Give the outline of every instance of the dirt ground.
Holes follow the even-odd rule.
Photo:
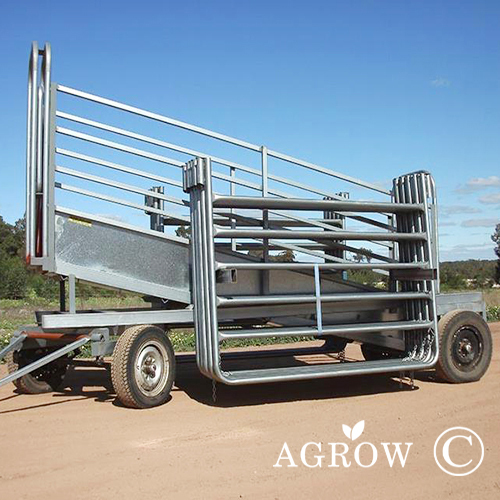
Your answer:
[[[452,385],[435,382],[431,373],[419,373],[414,389],[387,375],[354,377],[237,388],[221,386],[217,390],[217,401],[213,404],[211,383],[199,375],[189,358],[180,359],[177,381],[171,400],[164,406],[148,410],[130,410],[116,404],[106,370],[79,366],[68,374],[65,390],[50,394],[30,396],[16,394],[11,385],[0,388],[0,499],[112,499],[147,498],[220,499],[245,498],[252,499],[349,498],[500,499],[500,323],[491,325],[496,349],[489,372],[479,383]],[[483,439],[485,450],[484,462],[473,474],[463,477],[450,476],[440,470],[433,459],[433,444],[442,432],[455,425],[471,428]],[[370,441],[379,451],[379,459],[372,468],[362,468],[353,461],[354,444],[342,433],[342,423],[351,426],[362,420],[366,421],[364,432],[357,442]],[[413,442],[404,469],[397,463],[390,469],[384,454],[381,442]],[[300,463],[300,448],[309,441],[321,442],[326,457],[322,468],[308,468]],[[351,467],[330,468],[329,442],[351,443]],[[274,468],[285,440],[298,467]],[[463,462],[467,448],[457,445],[454,450],[456,462]],[[348,356],[356,356],[358,346],[349,346]],[[315,453],[313,449],[306,457],[312,462]],[[0,366],[0,374],[5,374],[5,366]]]

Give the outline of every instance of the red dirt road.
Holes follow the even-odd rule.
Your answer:
[[[211,382],[198,375],[192,362],[181,364],[172,400],[164,406],[145,411],[131,410],[118,406],[109,390],[110,381],[103,369],[77,368],[68,376],[65,390],[57,393],[33,396],[17,395],[10,386],[0,388],[0,499],[122,499],[143,498],[224,499],[228,498],[269,499],[331,498],[410,499],[500,499],[500,356],[499,351],[500,323],[492,327],[496,351],[488,373],[480,382],[466,385],[452,385],[435,382],[430,374],[420,374],[414,391],[389,376],[361,377],[235,388],[219,386],[217,404],[211,403]],[[433,459],[434,442],[443,431],[454,426],[470,427],[483,439],[485,450],[484,462],[473,474],[463,477],[450,476],[440,470]],[[389,467],[380,442],[413,442],[404,469],[399,464]],[[323,443],[324,464],[322,468],[308,468],[300,463],[300,447],[310,441]],[[354,447],[362,441],[372,442],[379,451],[378,460],[372,468],[362,468],[354,462]],[[349,443],[351,467],[328,468],[331,458],[327,442]],[[286,440],[298,468],[273,468]],[[342,423],[351,426],[363,419],[366,428],[357,442],[352,442],[342,433]],[[450,447],[456,462],[466,462],[470,449],[463,439]],[[368,463],[371,455],[361,453],[361,460]],[[310,450],[306,459],[313,461],[314,451]],[[351,346],[348,355],[354,355],[357,346]]]

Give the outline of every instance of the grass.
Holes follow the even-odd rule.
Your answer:
[[[483,291],[484,298],[486,303],[487,307],[495,307],[493,306],[499,307],[500,305],[500,289],[496,288],[497,289],[487,289]]]
[[[34,324],[35,310],[58,310],[58,302],[36,297],[21,300],[0,299],[0,349],[8,343],[12,333],[22,325]],[[140,297],[132,296],[125,297],[101,297],[77,298],[77,308],[82,309],[108,309],[125,308],[147,306]],[[179,330],[171,331],[170,338],[176,352],[194,351],[195,341],[193,330]],[[483,291],[487,307],[487,313],[488,321],[500,321],[500,289],[489,289]],[[278,343],[276,338],[253,340],[233,340],[224,342],[224,347],[234,347],[268,345]],[[279,338],[280,343],[310,339],[306,337],[298,338]]]

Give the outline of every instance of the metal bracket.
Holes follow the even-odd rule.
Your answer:
[[[91,336],[91,352],[92,356],[99,357],[107,356],[112,354],[117,341],[110,340],[110,330],[107,328],[97,328],[92,331]]]
[[[437,280],[437,269],[395,269],[390,271],[390,280],[413,281],[420,281]]]
[[[219,283],[237,283],[237,270],[235,269],[218,269],[216,272],[216,282]]]
[[[193,187],[205,185],[205,172],[204,170],[206,158],[197,158],[186,163],[183,167],[183,189],[186,193],[190,191]]]
[[[68,282],[69,304],[69,311],[72,315],[76,313],[76,280],[75,275],[70,274],[68,277]]]
[[[319,266],[320,265],[316,264],[314,266],[315,289],[316,301],[316,317],[318,336],[322,335],[323,331],[322,320],[322,315],[321,292],[321,286]]]

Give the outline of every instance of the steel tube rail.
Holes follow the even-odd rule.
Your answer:
[[[258,239],[265,238],[288,239],[308,239],[319,240],[323,239],[350,240],[369,240],[388,241],[415,240],[419,241],[426,240],[427,237],[425,233],[378,233],[356,232],[338,231],[334,232],[320,231],[268,230],[230,229],[215,227],[215,236],[223,238],[254,238]]]
[[[249,270],[280,269],[284,270],[305,269],[313,269],[316,264],[321,269],[341,270],[358,269],[382,269],[386,270],[413,269],[429,269],[429,265],[424,263],[358,263],[354,262],[346,263],[302,263],[270,262],[266,263],[260,262],[236,263],[226,263],[218,262],[216,268],[218,270],[236,269],[237,270]]]
[[[215,132],[209,130],[198,126],[193,125],[155,113],[151,112],[113,100],[82,91],[77,90],[63,85],[58,85],[58,91],[84,99],[105,105],[117,109],[148,118],[200,134],[204,135],[255,151],[259,151],[259,147],[248,142]]]
[[[56,115],[57,117],[117,134],[186,154],[198,157],[205,157],[210,156],[212,162],[227,166],[233,169],[241,170],[254,175],[261,177],[263,172],[253,168],[204,153],[188,148],[180,146],[147,136],[109,125],[99,122],[63,112],[57,110]],[[266,168],[266,178],[270,180],[316,194],[341,200],[342,198],[335,194],[331,193],[288,179],[268,173]],[[379,227],[383,227],[382,223],[358,216],[354,215],[347,215],[351,218],[374,225]],[[266,181],[266,192],[279,196],[289,198],[291,196],[276,190],[269,189]],[[258,189],[251,186],[245,185],[253,189]],[[239,182],[236,184],[246,185]]]
[[[49,187],[49,159],[50,155],[49,146],[49,132],[51,104],[50,100],[51,90],[51,48],[49,43],[46,43],[43,50],[42,72],[41,75],[41,87],[43,90],[43,129],[42,138],[43,142],[42,149],[42,186],[43,190],[42,199],[42,256],[48,257],[48,233],[49,229],[48,220],[48,214],[49,206],[48,199],[49,195],[48,191],[52,186]]]
[[[43,125],[42,118],[43,93],[42,89],[39,85],[37,88],[37,110],[36,125],[37,129],[36,140],[36,194],[38,195],[42,192],[43,188],[42,181],[43,176],[42,171],[42,123]]]
[[[345,259],[324,253],[309,249],[303,246],[296,245],[288,243],[288,244],[275,240],[270,240],[270,245],[284,249],[295,251],[297,252],[338,263],[349,263],[349,261]],[[388,263],[392,260],[387,257],[376,255],[373,256]],[[385,270],[376,270],[374,271],[384,275],[388,274]],[[341,246],[344,248],[344,245]]]
[[[61,134],[89,142],[100,145],[148,159],[181,168],[184,163],[174,159],[152,153],[146,151],[103,139],[87,134],[60,127],[56,127],[56,131]],[[230,183],[234,183],[256,190],[260,191],[260,186],[241,179],[233,179],[229,176],[218,172],[213,172],[214,177]],[[177,187],[182,187],[182,183],[176,183]]]
[[[280,216],[297,222],[301,222],[308,226],[313,226],[332,231],[339,231],[342,229],[331,225],[336,219],[327,220],[328,224],[318,220],[309,219],[288,213],[290,212],[285,212],[273,210],[269,210],[268,213]],[[262,220],[254,217],[244,216],[235,213],[229,214],[223,214],[218,213],[223,216],[236,218],[242,220],[253,221],[255,226],[262,226]],[[371,243],[385,247],[391,247],[391,245],[380,241],[371,241]],[[271,229],[278,227],[272,221],[268,221],[267,227]]]
[[[55,184],[57,188],[97,199],[114,203],[136,209],[143,211],[176,218],[185,221],[185,223],[189,223],[189,218],[178,214],[172,214],[168,212],[144,205],[137,204],[118,198],[75,187],[61,182],[56,182]]]
[[[249,149],[258,152],[262,149],[260,146],[197,126],[167,117],[109,99],[61,85],[57,86],[58,91],[71,95],[115,108],[181,128],[203,135]],[[385,190],[375,185],[308,162],[274,151],[269,150],[268,155],[309,169],[314,170],[356,185],[388,195],[391,195],[390,191]]]
[[[334,334],[340,334],[371,333],[395,330],[407,330],[407,331],[424,329],[433,325],[433,321],[400,321],[398,322],[393,322],[362,324],[334,325],[323,326],[323,335]],[[223,330],[218,333],[222,340],[250,338],[284,337],[297,336],[318,336],[318,330],[314,327],[291,327],[287,328],[278,327],[274,328],[262,328],[239,330]]]
[[[56,153],[67,157],[81,160],[90,163],[137,176],[153,180],[177,187],[182,188],[182,182],[162,176],[137,169],[105,160],[104,160],[87,155],[60,148],[56,148]]]
[[[307,210],[332,210],[341,211],[380,212],[397,213],[402,212],[419,211],[423,210],[423,204],[373,202],[350,201],[302,199],[292,198],[285,199],[237,196],[234,197],[230,196],[214,195],[214,207],[221,208],[260,209],[284,209]]]
[[[321,294],[318,298],[314,295],[282,295],[278,296],[274,295],[260,296],[237,296],[227,297],[221,296],[217,297],[219,307],[253,306],[256,305],[270,305],[293,304],[315,303],[318,299],[322,302],[344,302],[357,301],[380,300],[409,300],[416,299],[431,300],[430,294],[423,292],[399,292],[395,293],[385,292],[377,292],[373,293],[365,292],[360,293],[351,293]]]
[[[36,175],[35,171],[36,167],[36,145],[37,141],[36,137],[37,129],[36,125],[37,115],[37,110],[38,58],[38,46],[37,42],[33,42],[29,61],[28,78],[28,95],[27,118],[26,175],[26,184],[27,188],[26,199],[26,256],[28,260],[35,256],[35,226],[36,222],[35,207],[35,181]]]
[[[300,247],[296,247],[298,251],[304,252],[318,250],[326,250],[332,247],[332,245],[336,248],[351,252],[355,252],[371,258],[380,260],[384,262],[398,262],[396,259],[378,254],[366,249],[354,247],[338,242],[329,243],[321,242],[312,242],[312,241],[305,244],[300,243]],[[247,250],[260,249],[262,245],[257,242],[248,242],[244,243],[238,241],[236,245],[239,250]],[[308,254],[319,257],[321,259],[327,259],[332,256],[321,253],[313,252]],[[285,248],[281,243],[274,246],[270,243],[270,250],[279,250]],[[227,244],[220,242],[215,244],[219,248],[224,248]],[[285,247],[288,249],[292,249],[287,246]],[[343,260],[344,263],[349,261]]]
[[[59,126],[55,128],[57,133],[75,138],[114,149],[159,162],[164,164],[168,164],[180,168],[183,166],[183,162],[170,158],[152,153],[139,149],[96,137],[91,135],[75,131]]]
[[[212,161],[219,164],[255,175],[260,176],[260,172],[253,168],[237,163],[207,154],[202,152],[154,138],[133,132],[124,129],[74,115],[65,112],[57,111],[57,116],[64,119],[114,133],[126,137],[134,139],[185,154],[197,157],[206,157],[210,156]]]
[[[288,212],[277,211],[273,211],[269,210],[269,213],[277,215],[288,218],[295,221],[304,222],[304,223],[308,221],[308,225],[317,227],[322,228],[328,230],[335,231],[342,230],[339,228],[331,225],[335,219],[331,219],[328,225],[320,221],[315,221],[311,219],[304,218],[294,215],[292,215]],[[375,240],[370,242],[382,246],[386,247],[390,247],[392,245],[379,241]],[[377,226],[377,224],[373,224],[370,222],[371,225]]]
[[[180,199],[156,192],[123,183],[117,181],[113,181],[108,179],[90,174],[83,173],[75,170],[60,166],[56,166],[55,171],[69,176],[78,178],[119,189],[134,193],[159,199],[183,206],[185,205],[184,200]]]
[[[380,187],[353,177],[345,175],[303,160],[298,159],[288,155],[274,151],[268,149],[268,155],[278,159],[286,161],[306,168],[312,170],[329,175],[347,182],[369,189],[379,192],[386,195],[391,195],[391,192]]]

